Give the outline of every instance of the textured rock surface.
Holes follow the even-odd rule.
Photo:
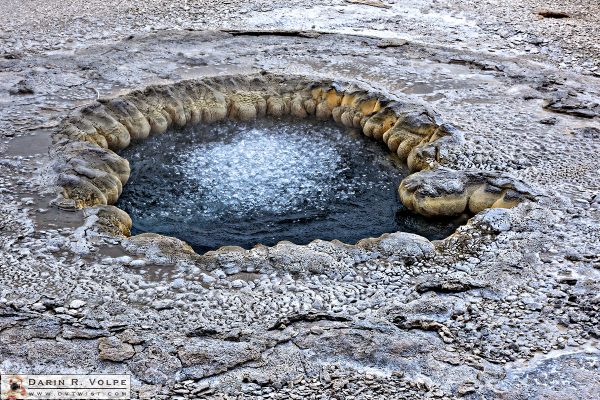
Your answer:
[[[469,1],[392,3],[392,9],[350,5],[287,2],[284,10],[275,3],[224,3],[182,2],[165,7],[163,2],[132,3],[88,0],[84,2],[45,2],[30,13],[23,11],[28,2],[1,2],[3,22],[0,91],[4,97],[0,113],[0,283],[0,370],[51,373],[131,373],[135,379],[133,396],[155,399],[194,398],[457,398],[527,398],[596,399],[598,362],[600,204],[597,157],[600,146],[589,128],[600,128],[598,120],[544,110],[542,100],[563,89],[587,104],[599,96],[598,80],[593,75],[595,44],[597,25],[596,2],[554,4],[573,18],[535,20],[539,1],[490,3]],[[159,253],[127,252],[123,240],[93,227],[95,216],[51,207],[42,190],[49,181],[47,152],[51,135],[67,113],[100,97],[116,97],[131,89],[211,75],[256,72],[262,68],[281,73],[318,74],[365,81],[386,91],[404,93],[416,101],[431,102],[443,120],[461,127],[465,134],[460,151],[446,154],[447,166],[455,170],[504,171],[547,191],[548,197],[510,209],[488,209],[445,241],[435,242],[435,255],[409,258],[383,255],[376,243],[366,248],[316,241],[302,248],[316,258],[333,263],[312,273],[292,246],[285,246],[271,259],[267,248],[218,252],[195,258],[189,254],[171,261]],[[181,31],[143,33],[145,26],[177,28],[253,24],[269,26],[292,20],[300,30],[328,27],[332,30],[378,28],[380,34],[407,32],[408,45],[379,49],[380,39],[332,34],[295,36],[230,34]],[[198,352],[203,342],[249,345],[247,361],[214,352],[211,362],[221,372],[206,378],[189,378],[178,354]],[[112,336],[134,347],[135,355],[121,362],[100,360],[99,340]],[[23,79],[34,94],[8,94]],[[554,116],[555,125],[540,124],[538,120]],[[472,52],[461,47],[491,49],[495,52]],[[87,304],[71,309],[74,299]]]

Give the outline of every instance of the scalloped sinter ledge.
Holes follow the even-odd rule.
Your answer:
[[[462,132],[451,125],[442,123],[435,113],[422,105],[410,103],[348,82],[328,80],[313,80],[304,76],[254,75],[217,77],[185,81],[163,86],[153,86],[112,99],[102,99],[65,119],[53,137],[53,155],[58,161],[56,165],[60,194],[57,204],[64,208],[81,208],[115,203],[129,177],[129,162],[115,153],[129,146],[130,142],[163,133],[170,128],[180,128],[190,124],[211,123],[227,118],[246,120],[262,117],[278,117],[289,115],[298,118],[332,119],[343,126],[359,130],[367,136],[383,142],[415,173],[404,179],[399,189],[401,200],[408,208],[426,216],[445,216],[456,215],[468,210],[475,213],[489,207],[511,207],[526,199],[534,199],[534,194],[526,185],[512,178],[486,172],[453,170],[441,167],[450,154],[458,152],[464,140]],[[115,215],[119,231],[129,236],[127,220],[123,215]]]

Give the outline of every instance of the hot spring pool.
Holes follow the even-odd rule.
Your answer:
[[[431,239],[439,239],[447,236],[455,230],[462,220],[431,220],[409,213],[399,201],[397,191],[400,182],[409,172],[383,145],[360,134],[349,132],[331,122],[279,119],[260,119],[250,122],[229,121],[168,132],[134,144],[120,154],[131,162],[131,175],[116,206],[128,212],[133,221],[132,234],[153,232],[176,237],[186,241],[199,253],[227,245],[235,245],[249,248],[257,244],[272,245],[282,240],[304,245],[315,239],[331,240],[336,239],[352,244],[363,238],[378,236],[387,232],[403,231],[416,233]]]

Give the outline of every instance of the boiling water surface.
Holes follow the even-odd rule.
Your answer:
[[[317,238],[327,240],[337,239],[347,243],[354,243],[363,238],[378,236],[385,232],[404,231],[417,233],[432,239],[444,238],[456,228],[457,221],[429,221],[408,213],[398,200],[397,187],[407,173],[395,158],[380,144],[361,135],[348,132],[332,123],[270,119],[250,122],[230,121],[169,132],[132,145],[120,154],[130,161],[132,172],[117,205],[129,213],[133,220],[133,233],[154,232],[177,237],[189,243],[199,253],[226,245],[236,245],[249,248],[258,243],[272,245],[284,239],[303,245]]]

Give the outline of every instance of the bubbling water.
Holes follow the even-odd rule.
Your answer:
[[[243,217],[261,214],[286,215],[310,211],[315,212],[327,211],[330,201],[346,201],[359,192],[373,189],[375,182],[360,176],[352,176],[351,166],[337,150],[334,141],[341,139],[337,131],[305,132],[296,131],[289,126],[283,126],[273,131],[259,127],[248,127],[240,129],[241,137],[228,138],[226,142],[212,142],[200,147],[195,147],[183,153],[180,165],[176,167],[179,173],[202,188],[204,202],[196,214],[201,213],[204,218],[216,220],[225,217]]]
[[[401,230],[415,232],[431,238],[444,237],[457,227],[455,223],[446,221],[430,222],[406,213],[398,199],[396,191],[400,181],[407,173],[396,158],[379,144],[358,134],[347,132],[332,123],[285,120],[229,121],[165,133],[129,147],[121,154],[131,162],[131,174],[117,205],[132,215],[133,233],[154,232],[177,237],[190,243],[199,253],[226,245],[237,245],[247,248],[259,243],[271,246],[281,240],[289,240],[298,244],[305,244],[317,238],[326,240],[337,239],[352,244],[363,238]]]

